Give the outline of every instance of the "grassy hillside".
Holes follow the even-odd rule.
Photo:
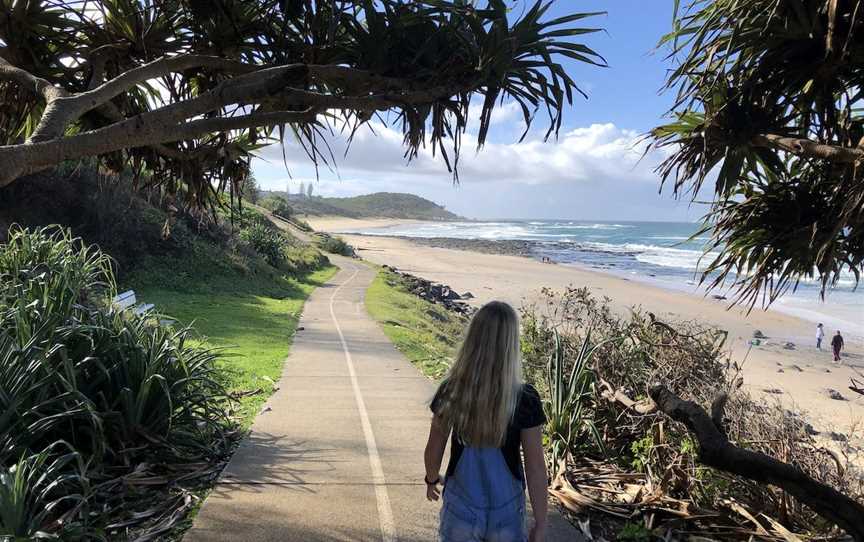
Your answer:
[[[459,216],[446,210],[444,207],[426,199],[412,194],[380,192],[361,196],[342,198],[329,198],[316,196],[310,197],[301,197],[295,194],[290,196],[290,204],[295,214],[318,216],[345,216],[354,218],[369,217],[381,217],[426,220],[459,220]],[[261,198],[271,195],[285,196],[285,192],[261,192]]]

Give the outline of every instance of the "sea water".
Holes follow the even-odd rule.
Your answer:
[[[547,256],[556,262],[594,269],[676,290],[702,295],[708,292],[699,284],[702,272],[716,254],[704,250],[708,239],[707,234],[697,235],[699,224],[679,222],[655,222],[552,220],[506,220],[478,222],[427,222],[403,224],[380,228],[344,229],[343,233],[410,237],[531,241],[537,259]],[[814,322],[823,322],[829,330],[840,329],[851,335],[864,336],[864,285],[856,289],[853,274],[843,273],[837,284],[826,292],[824,300],[820,298],[820,286],[815,279],[803,279],[794,291],[790,290],[772,305],[772,309],[795,315]],[[732,293],[721,288],[709,293],[732,297]]]

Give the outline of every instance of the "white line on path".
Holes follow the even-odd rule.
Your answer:
[[[331,296],[329,306],[331,317],[339,336],[345,357],[361,421],[371,467],[373,483],[375,489],[380,526],[383,542],[397,542],[395,525],[379,453],[363,397],[360,390],[352,358],[349,349],[334,311],[334,300],[339,291],[356,277],[359,272],[359,268],[355,267],[354,272],[350,277],[336,288]]]

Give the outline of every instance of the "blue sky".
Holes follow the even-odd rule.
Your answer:
[[[659,95],[669,63],[665,59],[665,51],[654,51],[657,41],[671,26],[673,0],[590,0],[557,0],[552,17],[579,11],[604,11],[608,14],[581,21],[607,30],[580,40],[607,58],[608,69],[567,61],[569,73],[590,97],[587,101],[578,96],[566,113],[558,141],[542,142],[540,135],[532,133],[523,143],[516,144],[522,129],[521,116],[515,107],[506,105],[496,113],[487,146],[477,154],[472,147],[470,133],[463,148],[460,184],[455,186],[443,163],[426,152],[409,165],[402,156],[401,133],[387,126],[375,126],[375,135],[366,129],[356,139],[347,156],[343,157],[344,143],[339,137],[332,142],[338,158],[336,173],[322,169],[315,193],[331,196],[347,196],[379,191],[410,192],[432,199],[461,215],[474,218],[554,218],[611,220],[696,220],[702,210],[674,200],[669,193],[658,194],[659,180],[652,170],[661,157],[656,152],[640,160],[643,148],[638,137],[659,123],[671,104],[672,93]],[[282,162],[282,148],[272,145],[252,167],[263,188],[297,190],[301,182],[314,182],[315,172],[298,147],[288,144],[285,151],[292,181]],[[516,2],[515,13],[526,3]]]

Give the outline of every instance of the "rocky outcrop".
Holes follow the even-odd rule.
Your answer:
[[[477,309],[463,300],[475,297],[471,293],[460,294],[447,285],[433,282],[401,271],[391,266],[383,265],[384,269],[399,276],[404,286],[413,294],[433,304],[440,304],[448,310],[467,316],[472,316]]]

